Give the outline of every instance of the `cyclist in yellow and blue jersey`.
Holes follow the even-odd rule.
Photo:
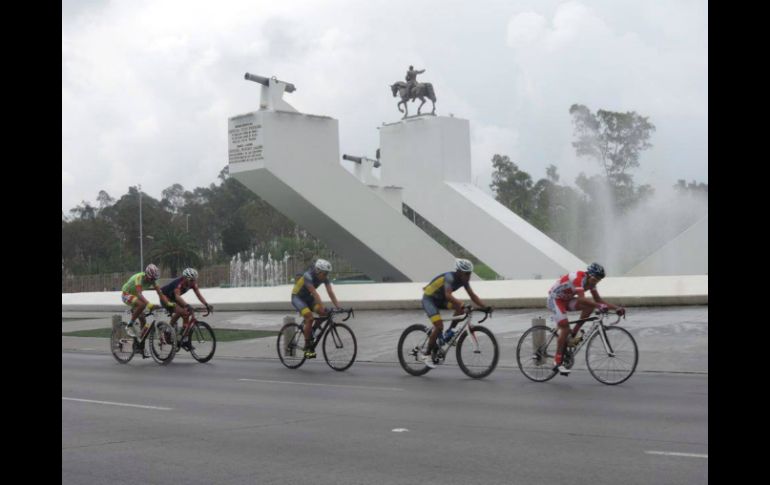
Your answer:
[[[439,334],[443,331],[443,323],[438,309],[453,309],[455,316],[463,314],[463,303],[451,294],[460,288],[464,288],[473,302],[481,308],[488,308],[472,290],[469,283],[473,267],[473,263],[465,259],[457,259],[455,265],[455,271],[443,273],[435,277],[424,289],[422,305],[433,326],[426,354],[420,356],[420,360],[428,367],[435,368],[431,355]],[[458,322],[453,321],[449,329],[453,329]]]
[[[340,307],[328,276],[332,268],[331,263],[319,258],[314,264],[312,268],[308,270],[297,279],[293,288],[291,300],[292,304],[304,319],[304,329],[305,343],[304,354],[306,358],[315,358],[316,354],[313,347],[310,343],[314,318],[313,311],[324,317],[328,313],[316,289],[323,283],[326,287],[327,292],[336,309]]]

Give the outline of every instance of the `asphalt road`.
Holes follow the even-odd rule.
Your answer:
[[[420,378],[407,375],[397,364],[386,362],[357,362],[343,374],[332,370],[321,360],[308,363],[297,371],[284,368],[277,360],[215,357],[209,364],[198,364],[183,355],[167,367],[159,367],[150,359],[137,358],[128,365],[120,365],[107,353],[62,351],[62,483],[255,484],[552,484],[556,483],[627,484],[700,484],[708,482],[708,374],[639,371],[621,386],[605,386],[581,369],[543,384],[529,381],[514,367],[500,367],[485,380],[469,380],[456,365],[445,365]]]

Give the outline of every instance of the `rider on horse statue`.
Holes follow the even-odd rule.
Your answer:
[[[418,84],[416,79],[417,75],[425,72],[425,70],[415,70],[411,64],[406,74],[407,90],[408,96],[411,97],[413,102],[415,94],[413,92],[417,85]]]

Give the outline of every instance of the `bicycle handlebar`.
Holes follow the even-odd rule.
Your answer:
[[[607,324],[610,325],[615,325],[619,322],[621,318],[625,319],[625,314],[626,314],[625,310],[622,314],[615,310],[614,314],[618,316],[617,317],[614,322]],[[596,310],[595,313],[596,315],[600,315],[602,319],[603,319],[609,315],[610,311],[609,309],[603,311],[601,310]]]
[[[476,323],[480,323],[484,322],[488,318],[490,318],[493,311],[492,307],[480,308],[475,308],[470,305],[471,304],[467,304],[462,307],[465,311],[463,315],[452,316],[452,320],[463,320],[474,312],[485,312],[485,317]]]
[[[347,317],[342,320],[343,322],[346,321],[352,317],[350,316],[354,317],[354,310],[353,308],[343,309],[345,308],[340,308],[338,309],[328,309],[327,312],[328,315],[337,314],[347,313]]]

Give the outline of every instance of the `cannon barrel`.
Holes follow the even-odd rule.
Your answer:
[[[345,154],[344,153],[342,158],[345,160],[351,161],[360,164],[362,164],[362,157],[358,157]]]
[[[361,164],[365,161],[372,162],[374,167],[377,168],[381,166],[380,160],[373,160],[369,158],[365,157],[359,157],[345,154],[341,157],[345,160],[351,161],[355,163]]]
[[[265,86],[269,86],[269,78],[257,75],[251,74],[247,72],[244,76],[244,79],[259,83]],[[291,83],[286,82],[282,81],[278,81],[286,85],[285,91],[291,93],[295,91],[296,87]]]

